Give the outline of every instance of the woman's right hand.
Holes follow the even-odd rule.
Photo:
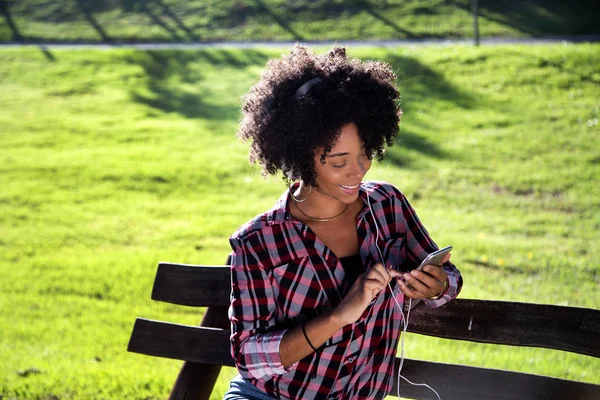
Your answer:
[[[388,284],[392,279],[402,277],[401,273],[393,269],[389,269],[378,263],[371,268],[366,272],[358,277],[346,295],[338,305],[332,312],[332,316],[343,326],[353,323],[359,319],[366,308],[379,293],[386,288]]]

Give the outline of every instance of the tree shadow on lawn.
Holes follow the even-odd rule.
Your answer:
[[[135,101],[165,112],[176,112],[188,118],[199,118],[211,120],[238,120],[241,104],[221,105],[213,100],[223,95],[217,91],[211,91],[209,86],[203,84],[205,80],[202,69],[208,63],[214,68],[223,67],[230,67],[242,69],[252,65],[265,65],[269,54],[254,50],[248,50],[243,52],[223,50],[211,50],[189,51],[174,50],[172,51],[156,51],[136,52],[127,60],[132,63],[139,64],[144,70],[148,78],[146,91],[134,91],[130,94]]]
[[[398,9],[402,9],[405,5],[395,4],[388,4],[388,2],[377,2],[365,0],[349,0],[340,2],[329,0],[316,0],[311,2],[303,1],[288,1],[279,8],[280,19],[288,19],[292,21],[297,20],[297,15],[303,15],[307,20],[316,21],[336,20],[338,24],[343,25],[345,22],[343,18],[348,17],[352,18],[363,12],[371,16],[370,25],[386,25],[396,33],[395,37],[403,39],[407,38],[410,39],[430,37],[439,37],[439,35],[433,34],[416,34],[405,27],[400,26],[394,19],[389,17],[390,14],[398,15]],[[437,14],[435,7],[428,8],[424,7],[419,9],[415,9],[415,13]],[[254,14],[260,14],[260,9],[256,10],[249,10]],[[255,0],[258,3],[263,1]]]
[[[489,1],[479,2],[479,15],[485,19],[509,26],[523,33],[533,36],[547,36],[567,34],[598,34],[597,22],[600,17],[600,3],[596,0],[582,0],[569,2],[553,0],[532,0],[528,1],[516,0],[506,0],[502,1]],[[472,13],[470,1],[446,0],[447,3]]]
[[[0,0],[0,11],[4,16],[4,18],[11,31],[12,35],[12,42],[19,42],[25,39],[20,32],[17,27],[13,19],[8,6],[6,0]],[[47,60],[52,61],[56,60],[55,56],[47,49],[43,46],[39,46],[40,51],[43,53]]]
[[[203,66],[210,65],[211,69],[228,68],[243,69],[253,65],[262,68],[272,54],[265,51],[255,50],[235,51],[214,49],[195,51],[157,51],[137,52],[130,58],[130,62],[138,64],[143,68],[148,77],[147,90],[132,92],[132,96],[135,101],[165,112],[176,112],[188,118],[201,118],[211,120],[238,120],[241,103],[222,105],[212,100],[223,94],[211,90],[203,73]],[[474,96],[461,90],[448,82],[443,75],[413,58],[390,54],[382,60],[390,63],[398,76],[398,84],[402,98],[402,106],[405,116],[414,113],[426,105],[447,103],[461,111],[467,112],[477,107],[478,101]],[[452,156],[437,145],[404,126],[401,130],[398,144],[388,150],[386,160],[399,167],[412,167],[412,161],[404,149],[409,149],[421,154],[440,159]],[[425,120],[416,117],[411,119],[412,127],[422,131],[436,129]],[[240,94],[244,94],[250,88],[250,84]],[[435,110],[428,110],[430,115],[435,115]],[[228,79],[226,75],[221,79]]]
[[[4,16],[4,18],[11,31],[12,35],[12,41],[20,42],[23,38],[22,34],[19,31],[13,19],[11,14],[6,0],[0,0],[0,10]]]
[[[199,41],[200,37],[183,23],[183,19],[179,17],[161,0],[154,0],[150,1],[136,1],[139,5],[139,9],[142,11],[151,19],[153,23],[159,26],[169,33],[172,41]],[[184,33],[185,37],[180,36],[177,30],[177,28]],[[175,27],[171,27],[167,22],[167,20],[171,20]],[[158,12],[152,9],[155,8],[161,9]]]
[[[363,12],[371,17],[358,18],[371,25],[390,27],[395,38],[416,38],[441,37],[434,32],[414,33],[406,26],[400,26],[394,16],[403,15],[438,15],[443,19],[441,8],[436,4],[413,7],[400,2],[379,2],[363,0],[334,1],[330,0],[298,1],[289,0],[277,6],[264,0],[220,2],[182,2],[175,7],[173,2],[162,0],[124,0],[112,1],[72,0],[68,2],[43,0],[28,2],[19,7],[19,15],[12,19],[8,9],[17,1],[1,0],[0,6],[12,35],[12,41],[57,42],[70,43],[83,42],[77,32],[67,40],[54,37],[35,36],[19,31],[16,24],[23,20],[47,23],[74,23],[84,18],[98,35],[98,42],[199,41],[204,39],[199,32],[244,28],[248,24],[266,24],[271,21],[285,31],[295,40],[311,40],[311,35],[298,19],[314,22],[333,20],[342,27],[346,22],[342,17],[352,19]],[[483,24],[487,20],[511,27],[528,35],[599,34],[597,21],[600,16],[600,3],[596,0],[582,0],[574,2],[563,2],[555,0],[536,0],[525,2],[514,0],[480,2],[479,9]],[[110,25],[120,24],[133,14],[135,20],[147,19],[147,29],[158,27],[167,32],[167,36],[145,35],[138,37],[109,35]],[[463,10],[465,19],[471,12],[470,0],[445,0],[447,5]],[[74,24],[71,29],[82,29],[79,24]],[[239,40],[251,40],[253,37],[244,37]],[[206,18],[197,18],[204,13]]]
[[[202,39],[191,29],[184,23],[183,18],[174,13],[168,5],[163,0],[125,0],[120,4],[116,3],[112,4],[104,2],[94,2],[98,11],[109,11],[115,8],[122,8],[122,10],[129,13],[134,12],[134,13],[141,12],[147,15],[154,25],[159,26],[169,34],[171,41],[179,42],[184,41],[198,41]],[[178,31],[183,32],[181,36]]]
[[[405,118],[413,113],[417,113],[423,107],[432,103],[447,103],[465,112],[477,108],[478,101],[474,96],[459,89],[446,80],[444,76],[413,58],[391,54],[383,60],[391,64],[398,77],[398,85],[402,101],[401,106]],[[411,160],[405,153],[405,149],[413,150],[424,155],[440,159],[452,157],[436,144],[429,141],[425,138],[409,131],[405,124],[401,127],[398,144],[388,149],[386,160],[399,167],[413,167]],[[416,117],[411,119],[413,125],[423,130],[435,129],[426,120]],[[436,110],[430,110],[429,114],[434,115]]]
[[[264,1],[260,0],[254,0],[259,10],[263,10],[267,14],[283,29],[293,36],[294,40],[302,41],[306,39],[292,28],[288,22],[288,21],[283,18],[273,11]]]
[[[94,2],[87,0],[77,0],[78,5],[85,18],[94,29],[98,33],[101,38],[103,42],[111,43],[113,41],[104,29],[96,19],[93,14],[92,8],[91,10],[89,5],[93,5]]]
[[[397,23],[388,18],[380,12],[375,9],[368,1],[364,0],[359,0],[355,3],[373,17],[393,29],[398,33],[401,34],[400,38],[406,38],[413,39],[419,37],[419,36],[408,30],[399,26]]]
[[[154,0],[161,9],[165,15],[169,17],[177,26],[180,30],[184,31],[187,36],[189,40],[198,41],[202,39],[195,33],[194,33],[192,29],[185,25],[182,18],[178,16],[161,0]]]
[[[67,4],[59,4],[64,2],[41,1],[31,2],[31,5],[26,4],[25,9],[21,11],[20,17],[47,23],[73,23],[79,21],[82,17],[98,35],[101,43],[111,43],[127,41],[136,42],[145,42],[149,39],[126,38],[109,35],[106,29],[95,16],[100,14],[100,19],[115,22],[114,16],[107,19],[104,14],[120,10],[124,13],[131,14],[145,14],[154,26],[158,26],[169,34],[167,41],[179,42],[184,41],[200,41],[201,39],[195,32],[184,23],[185,13],[173,11],[171,7],[162,0],[128,0],[116,1],[72,0]],[[12,41],[75,43],[83,41],[79,39],[71,39],[67,40],[49,37],[25,36],[20,33],[9,11],[10,2],[6,0],[0,0],[0,10],[3,14],[12,33]],[[110,25],[106,21],[105,25]]]

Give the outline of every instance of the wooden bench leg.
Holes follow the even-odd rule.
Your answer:
[[[170,395],[168,400],[209,400],[211,394],[221,369],[221,365],[209,364],[201,364],[189,362],[184,362]],[[224,329],[229,329],[228,311],[226,307],[208,307],[202,321],[200,326],[214,327]]]
[[[209,400],[217,378],[221,369],[221,365],[212,365],[200,364],[189,362],[184,362],[168,400]]]

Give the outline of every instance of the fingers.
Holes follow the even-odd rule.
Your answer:
[[[445,281],[447,279],[447,275],[444,269],[444,268],[433,265],[426,265],[423,267],[423,271],[427,273],[425,274],[420,273],[420,275],[413,275],[419,278],[419,276],[423,275],[427,275],[431,276],[437,280],[441,282]],[[411,271],[411,275],[412,273],[413,272],[420,272],[418,271]]]
[[[411,270],[411,273],[407,273],[403,275],[404,284],[412,291],[419,294],[419,298],[424,297],[428,297],[428,293],[431,291],[430,286],[434,285],[435,278],[430,277],[426,277],[427,274],[421,273],[413,275]]]
[[[403,275],[401,273],[391,268],[385,268],[382,264],[378,263],[371,268],[365,275],[365,289],[372,292],[374,296],[375,295],[384,289],[389,283],[392,279],[401,277]]]
[[[367,273],[367,277],[371,279],[375,279],[383,285],[387,285],[387,284],[392,278],[391,274],[389,269],[385,268],[382,264],[378,263],[373,266]]]
[[[379,263],[375,265],[364,274],[363,285],[365,292],[369,293],[373,298],[384,289],[392,279],[397,279],[399,285],[404,294],[412,298],[422,299],[429,298],[438,294],[443,290],[447,275],[443,268],[432,265],[426,265],[422,271],[413,270],[409,273],[402,273],[396,270],[391,267],[387,268]],[[449,260],[450,256],[448,254],[443,261]]]
[[[394,269],[388,269],[389,273],[392,278],[402,278],[404,274],[403,273],[398,271]]]
[[[422,299],[426,297],[422,294],[414,290],[407,286],[407,285],[403,280],[399,279],[398,278],[397,282],[401,291],[405,294],[405,296],[415,299]]]
[[[365,279],[365,289],[370,292],[372,292],[373,296],[382,291],[391,279],[391,277],[387,269],[383,265],[378,263],[371,268],[366,274]]]
[[[423,272],[415,270],[403,274],[404,284],[408,292],[404,292],[411,297],[416,298],[428,298],[440,294],[444,288],[444,283],[447,279],[447,275],[443,268],[432,265],[427,265],[423,268]]]

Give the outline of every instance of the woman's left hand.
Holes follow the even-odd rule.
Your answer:
[[[441,295],[447,288],[447,274],[443,268],[435,265],[428,264],[423,267],[423,271],[414,270],[404,274],[402,279],[398,279],[398,283],[403,293],[408,297],[415,299],[431,299]],[[443,262],[450,260],[450,253],[444,258]]]

